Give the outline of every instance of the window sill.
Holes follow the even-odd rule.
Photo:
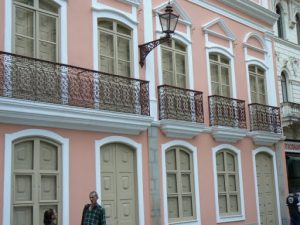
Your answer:
[[[234,215],[230,216],[226,216],[218,217],[217,219],[217,223],[221,223],[232,222],[239,221],[243,221],[245,220],[245,216],[243,215]]]
[[[199,222],[201,221],[196,219],[194,220],[183,221],[173,222],[169,222],[168,225],[198,225],[202,224]]]

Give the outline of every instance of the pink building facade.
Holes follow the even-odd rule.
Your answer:
[[[288,220],[285,198],[288,192],[284,155],[282,144],[283,138],[281,124],[273,40],[273,26],[279,17],[270,8],[268,1],[210,0],[179,0],[175,1],[149,0],[5,0],[0,2],[0,144],[0,217],[3,225],[33,225],[42,224],[42,215],[46,208],[55,208],[58,213],[57,225],[71,225],[80,223],[82,210],[88,199],[89,191],[96,190],[99,194],[99,202],[106,210],[107,223],[117,225],[165,225],[169,224],[192,225],[203,225],[226,224],[230,225],[287,224]],[[176,14],[180,16],[176,30],[169,42],[162,43],[147,55],[144,67],[139,66],[139,45],[163,37],[158,17],[169,3]]]

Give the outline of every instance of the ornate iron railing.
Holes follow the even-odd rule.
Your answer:
[[[63,64],[55,63],[8,53],[0,51],[0,96],[36,101],[74,106],[97,109],[138,114],[143,115],[149,115],[149,86],[148,81],[139,80],[105,73]]]
[[[202,123],[204,122],[203,107],[203,97],[202,92],[185,89],[167,85],[158,86],[159,110],[159,120],[166,119],[170,119],[188,121]]]
[[[231,98],[224,97],[222,96],[213,95],[208,97],[209,103],[210,126],[222,126],[238,128],[247,128],[246,121],[245,105],[245,101]]]
[[[253,131],[265,131],[280,134],[282,133],[281,123],[280,112],[280,108],[271,106],[254,103],[253,104],[249,104],[250,124],[250,130]]]

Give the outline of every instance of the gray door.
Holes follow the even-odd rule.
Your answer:
[[[258,194],[259,198],[260,221],[260,225],[278,225],[277,205],[276,203],[275,182],[274,178],[273,161],[272,156],[266,153],[258,153],[256,156],[256,169]]]
[[[135,151],[128,146],[123,144],[115,143],[113,144],[109,144],[101,147],[101,191],[102,203],[106,211],[107,225],[137,225],[137,196],[136,179],[136,166]]]

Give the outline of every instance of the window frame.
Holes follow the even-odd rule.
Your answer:
[[[282,102],[288,102],[288,91],[287,78],[287,74],[283,71],[281,74],[281,86],[282,98]]]
[[[103,33],[114,36],[113,37],[113,58],[112,56],[113,64],[113,70],[114,70],[111,74],[115,74],[127,77],[133,77],[133,70],[134,72],[133,63],[134,59],[133,54],[133,29],[129,26],[115,19],[98,17],[100,18],[97,18],[97,31],[98,61],[98,66],[97,70],[101,71],[101,57],[104,55],[101,55],[100,41],[101,39],[101,33]],[[120,60],[118,56],[118,50],[117,52],[118,46],[118,38],[123,38],[129,41],[129,47],[130,51],[129,55],[130,59],[129,61],[130,67],[129,65],[130,74],[127,76],[119,74],[118,73],[118,61]],[[99,26],[98,24],[100,20],[103,20],[112,22],[113,28],[112,30],[100,27]],[[121,33],[117,31],[117,28],[118,24],[125,27],[130,31],[130,35],[126,35]]]
[[[213,165],[214,179],[215,198],[216,214],[216,219],[217,223],[241,221],[245,220],[245,211],[244,202],[243,181],[242,172],[241,161],[241,157],[240,150],[233,146],[228,144],[223,144],[212,148]],[[238,184],[237,186],[239,190],[238,190],[240,202],[239,200],[239,209],[240,209],[239,213],[235,214],[231,214],[223,215],[220,214],[219,205],[218,189],[217,160],[217,154],[222,151],[223,151],[225,150],[236,156],[236,161],[238,172],[237,170],[238,178]]]
[[[283,9],[281,5],[279,4],[278,3],[275,7],[275,14],[276,12],[279,16],[279,17],[276,24],[277,26],[277,36],[282,39],[284,39],[284,24],[283,13]]]
[[[169,85],[182,88],[188,89],[189,87],[189,78],[188,59],[188,46],[183,42],[177,39],[174,39],[174,37],[171,41],[171,47],[163,44],[160,45],[160,49],[161,55],[160,53],[161,61],[162,79],[162,83],[166,85]],[[171,71],[172,75],[173,84],[169,84],[164,81],[164,71],[165,71],[163,63],[163,52],[165,51],[171,53],[172,61],[172,66],[173,70]],[[184,81],[185,83],[185,87],[182,87],[178,85],[178,81],[176,65],[176,56],[177,54],[185,56],[184,57],[184,67],[185,73],[183,76],[185,77]],[[185,51],[180,50],[175,48],[176,44],[177,43],[185,47]]]
[[[247,67],[249,83],[249,87],[251,103],[255,103],[266,105],[268,104],[268,92],[266,83],[267,77],[266,79],[266,74],[267,72],[265,68],[260,65],[256,64],[248,64]],[[261,99],[259,97],[260,93],[258,92],[259,82],[259,78],[263,78],[264,91],[264,95],[265,99],[264,98],[264,103],[258,102],[257,100],[254,102],[252,98],[252,94],[253,92],[251,88],[251,81],[250,76],[253,76],[255,79],[255,88],[256,86],[255,98],[257,99]],[[264,74],[262,75],[258,74],[257,71],[258,69],[262,69],[264,72]],[[255,70],[255,72],[250,72],[250,67],[253,66],[254,66]]]
[[[164,216],[163,218],[164,224],[170,224],[168,218],[168,213],[167,192],[167,188],[166,167],[166,154],[165,154],[167,150],[175,146],[179,146],[183,148],[187,149],[192,153],[193,159],[194,182],[195,198],[195,214],[196,218],[193,220],[183,221],[179,223],[187,223],[190,225],[201,225],[201,219],[200,198],[199,188],[198,159],[198,151],[197,147],[185,141],[181,140],[174,140],[165,143],[161,145],[161,154],[162,164],[161,175],[162,179],[163,195],[163,202]]]
[[[232,71],[231,64],[231,58],[219,52],[212,51],[208,53],[209,67],[210,75],[210,79],[211,95],[215,95],[222,96],[230,98],[232,98],[232,80],[231,75]],[[228,75],[229,85],[223,85],[222,80],[222,68],[224,68],[228,69]],[[214,82],[212,79],[212,74],[211,65],[213,64],[217,66],[217,72],[218,82]],[[227,86],[229,89],[229,96],[224,96],[223,93],[223,86]],[[213,83],[214,83],[218,86],[218,90],[219,94],[214,94],[213,91]],[[227,59],[228,60],[228,64],[222,63],[221,61],[221,57],[223,57]],[[215,54],[217,57],[217,61],[215,61],[210,58],[212,54]]]
[[[178,199],[178,210],[179,216],[176,218],[169,218],[169,216],[168,215],[168,220],[170,223],[175,222],[180,222],[184,221],[193,220],[196,218],[195,205],[194,173],[194,169],[193,156],[192,152],[185,148],[180,146],[173,146],[166,150],[165,154],[167,155],[167,153],[171,151],[175,151],[175,159],[176,169],[172,170],[168,170],[167,167],[167,163],[166,166],[166,177],[168,178],[169,173],[170,174],[175,175],[176,179],[176,188],[177,192],[173,193],[171,193],[167,192],[167,203],[169,198],[170,197],[177,197]],[[183,197],[185,197],[186,196],[190,196],[192,200],[192,214],[194,214],[190,217],[184,217],[183,214]],[[187,153],[189,156],[189,163],[190,170],[184,170],[180,168],[180,155],[181,151]],[[183,174],[189,174],[190,176],[190,186],[191,190],[189,194],[185,193],[183,193],[182,186],[182,179],[181,179]]]
[[[33,18],[32,24],[33,26],[33,38],[32,36],[33,44],[33,52],[31,57],[41,59],[40,55],[40,51],[39,42],[46,42],[51,44],[55,44],[55,60],[52,62],[58,62],[61,60],[60,55],[60,48],[61,30],[59,25],[61,20],[61,7],[58,3],[53,0],[51,0],[52,3],[57,5],[57,13],[56,13],[39,8],[39,4],[40,0],[33,0],[33,6],[32,6],[15,1],[17,0],[12,0],[12,39],[11,37],[12,43],[12,52],[16,53],[16,36],[18,35],[16,31],[16,12],[17,8],[32,12]],[[55,34],[56,32],[55,41],[53,43],[47,40],[41,40],[39,33],[39,28],[40,18],[43,14],[47,16],[55,19]],[[52,61],[47,59],[46,59],[48,61]]]
[[[297,39],[297,44],[300,45],[300,13],[297,13],[295,16],[296,27]]]

